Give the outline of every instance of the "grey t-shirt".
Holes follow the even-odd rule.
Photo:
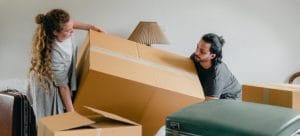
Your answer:
[[[53,115],[59,114],[64,112],[64,107],[59,91],[59,86],[65,85],[69,85],[71,90],[76,90],[76,78],[75,71],[77,47],[72,45],[72,49],[73,51],[72,56],[68,56],[68,54],[64,51],[56,44],[54,42],[52,53],[52,69],[54,77],[54,81],[55,83],[46,77],[45,78],[46,82],[44,88],[40,86],[39,80],[35,72],[30,72],[29,77],[29,90],[27,94],[35,113],[37,120],[43,117]]]
[[[208,69],[204,69],[200,64],[200,63],[195,60],[195,54],[192,54],[191,57],[195,65],[198,75],[199,78],[204,91],[205,96],[218,97],[216,98],[223,99],[240,99],[242,91],[241,86],[237,80],[227,67],[225,63],[221,62],[221,63],[215,65]]]

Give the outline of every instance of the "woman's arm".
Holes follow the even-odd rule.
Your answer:
[[[68,113],[69,112],[74,111],[74,110],[71,98],[70,90],[68,86],[69,85],[63,85],[65,86],[60,86],[59,89],[60,95],[62,99],[62,101]]]
[[[87,24],[83,23],[74,21],[74,23],[73,28],[76,29],[87,30],[87,31],[91,29],[92,30],[100,32],[105,32],[103,30],[99,28],[94,26],[95,25]]]

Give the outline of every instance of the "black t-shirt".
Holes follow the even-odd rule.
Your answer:
[[[208,69],[204,69],[200,64],[200,63],[195,60],[195,54],[192,54],[190,58],[192,59],[195,65],[198,75],[199,78],[204,91],[205,96],[218,97],[216,98],[223,99],[240,99],[242,91],[241,86],[237,80],[227,67],[225,63],[221,62],[221,63],[215,65]]]

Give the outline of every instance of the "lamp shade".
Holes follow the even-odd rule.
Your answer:
[[[167,44],[169,43],[167,39],[161,30],[157,22],[145,22],[141,21],[137,26],[128,39],[129,40],[144,44],[148,45],[149,46],[152,44]]]

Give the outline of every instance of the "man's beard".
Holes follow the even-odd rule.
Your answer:
[[[195,54],[195,58],[196,62],[201,63],[202,62],[206,62],[210,60],[206,59],[201,59],[199,56],[198,58]]]

